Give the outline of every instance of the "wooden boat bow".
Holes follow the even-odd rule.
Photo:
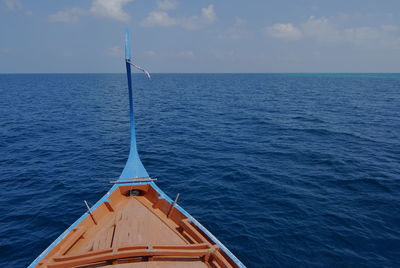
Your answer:
[[[129,33],[126,32],[126,62],[128,86],[130,102],[131,138],[130,153],[125,167],[120,177],[106,194],[93,206],[52,243],[29,267],[119,267],[245,267],[225,246],[187,212],[177,204],[177,198],[173,202],[155,183],[155,179],[150,178],[139,157],[137,150],[134,123],[131,78],[129,42]]]

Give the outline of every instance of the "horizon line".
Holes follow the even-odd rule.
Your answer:
[[[153,72],[150,74],[400,74],[400,72]],[[71,72],[19,72],[11,73],[4,72],[6,73],[0,73],[0,75],[19,74],[126,74],[123,72],[81,72],[77,73]],[[131,74],[136,74],[140,75],[142,73],[136,72]]]

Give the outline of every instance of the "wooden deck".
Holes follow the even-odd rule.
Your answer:
[[[194,268],[199,268],[208,267],[207,265],[200,261],[182,261],[178,262],[164,261],[158,261],[156,262],[147,262],[135,263],[121,264],[110,266],[106,266],[104,267],[111,268],[132,268],[130,267],[139,268],[189,268],[187,267]]]
[[[168,201],[160,197],[159,193],[148,184],[143,185],[136,185],[120,186],[99,206],[70,232],[40,261],[36,267],[161,267],[237,267],[236,263],[225,254],[209,237]],[[140,190],[139,195],[131,196],[132,190]]]

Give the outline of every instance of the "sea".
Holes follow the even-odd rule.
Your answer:
[[[157,177],[157,185],[173,199],[180,192],[179,204],[207,228],[248,267],[400,267],[400,74],[348,74],[153,74],[151,81],[141,74],[135,74],[133,78],[137,141],[140,157],[150,176]],[[26,267],[67,228],[86,211],[84,200],[92,205],[109,190],[111,181],[119,177],[128,156],[130,138],[128,93],[126,74],[0,74],[0,267]]]

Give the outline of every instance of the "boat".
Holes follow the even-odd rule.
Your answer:
[[[130,150],[127,162],[119,178],[111,182],[114,186],[94,205],[90,208],[85,200],[87,211],[66,230],[45,250],[28,267],[46,267],[51,268],[74,267],[118,267],[122,268],[131,267],[245,267],[220,241],[177,203],[179,194],[173,200],[164,193],[155,183],[156,179],[149,176],[139,157],[136,143],[132,91],[131,66],[137,67],[148,74],[145,70],[135,65],[130,59],[129,34],[127,29],[125,41],[125,59],[128,85],[130,112],[131,136]]]

